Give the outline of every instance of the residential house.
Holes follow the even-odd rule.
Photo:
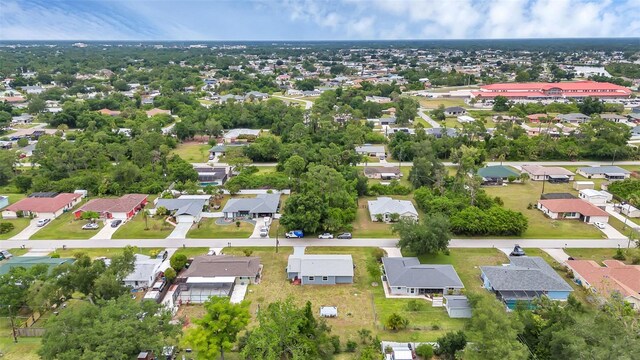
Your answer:
[[[457,137],[457,130],[454,128],[426,128],[425,131],[427,135],[431,135],[438,139],[441,138],[445,136],[450,137]]]
[[[23,114],[21,115],[12,117],[11,122],[12,125],[19,125],[30,124],[33,122],[34,116],[30,114]]]
[[[6,207],[2,212],[2,217],[6,219],[18,218],[18,212],[22,212],[25,217],[33,216],[34,217],[53,219],[72,209],[81,201],[83,194],[79,193],[65,193],[57,194],[53,193],[51,197],[29,197],[22,199],[17,202]]]
[[[553,183],[567,183],[573,180],[575,176],[573,172],[561,167],[549,167],[537,165],[524,165],[521,167],[523,173],[527,173],[530,179],[536,181],[547,181]]]
[[[599,115],[601,119],[617,123],[625,122],[627,121],[627,117],[622,115],[614,114],[601,114]]]
[[[84,212],[97,212],[101,218],[108,219],[128,220],[133,217],[136,213],[144,208],[147,203],[147,199],[148,195],[142,194],[127,194],[117,198],[105,198],[93,199],[89,201],[74,212],[76,219],[81,218]]]
[[[272,217],[278,212],[280,203],[280,195],[278,192],[273,194],[259,194],[254,198],[233,198],[228,200],[222,211],[225,219],[248,218],[253,218]]]
[[[384,126],[395,125],[397,120],[395,117],[383,117],[381,118],[375,118],[367,119],[367,121],[376,125]]]
[[[236,102],[242,102],[244,101],[244,97],[239,95],[228,94],[226,95],[221,96],[218,98],[218,102],[221,104],[225,103],[231,100],[235,101]]]
[[[243,140],[252,141],[260,135],[261,130],[240,128],[241,129],[233,129],[226,132],[223,137],[225,143],[234,143],[239,140]]]
[[[194,168],[198,174],[198,181],[201,186],[205,186],[209,185],[216,186],[221,186],[227,181],[229,173],[229,167],[220,167],[200,166]]]
[[[390,103],[392,101],[391,98],[387,97],[377,96],[366,96],[365,99],[365,101],[372,102],[380,104]]]
[[[566,301],[573,290],[571,286],[559,276],[551,266],[543,258],[523,256],[524,257],[509,257],[510,263],[506,265],[496,266],[480,266],[484,288],[494,293],[501,301],[505,302],[507,308],[513,310],[518,302],[530,303],[535,299],[541,296],[546,296],[552,300]]]
[[[140,254],[135,254],[134,266],[134,270],[123,279],[124,285],[135,289],[142,288],[150,288],[153,284],[161,270],[160,270],[163,260]]]
[[[256,91],[251,91],[247,93],[244,98],[245,101],[256,100],[260,101],[265,100],[269,98],[269,94],[264,93]]]
[[[617,293],[637,311],[640,311],[640,265],[627,265],[620,261],[614,260],[607,260],[603,261],[604,266],[600,266],[597,262],[590,260],[567,260],[566,265],[572,270],[575,281],[579,284],[599,295],[605,300],[609,298],[613,293]]]
[[[574,219],[589,223],[599,222],[608,223],[609,216],[607,212],[588,202],[581,199],[558,199],[554,200],[539,200],[537,204],[537,208],[550,218],[555,220]]]
[[[159,207],[165,207],[172,215],[178,223],[195,223],[200,221],[204,209],[209,203],[211,195],[182,195],[176,199],[156,199],[156,212]]]
[[[158,115],[171,115],[171,111],[169,110],[164,110],[156,108],[154,108],[145,112],[147,116],[148,117],[152,117]]]
[[[579,191],[579,198],[597,206],[600,205],[604,206],[613,199],[613,195],[605,191],[600,191],[592,189],[583,189]]]
[[[35,151],[37,144],[38,143],[33,143],[18,149],[17,152],[20,154],[24,154],[24,157],[29,157],[33,156],[33,152]]]
[[[258,283],[261,276],[262,266],[258,257],[233,256],[221,255],[214,256],[204,255],[194,258],[187,270],[186,270],[179,275],[177,281],[179,286],[177,298],[177,303],[203,303],[213,296],[224,297],[230,297],[235,287],[242,287],[246,289],[246,285]]]
[[[447,116],[456,116],[463,115],[467,114],[467,110],[465,108],[458,106],[454,106],[452,107],[448,107],[444,109],[444,114]]]
[[[22,86],[24,87],[20,88],[28,94],[30,94],[37,95],[42,93],[46,90],[42,87],[37,85],[35,86]]]
[[[457,117],[457,121],[462,124],[475,122],[476,120],[476,119],[470,116],[466,115],[460,115],[458,116]]]
[[[503,181],[508,181],[509,178],[517,178],[521,175],[517,171],[509,167],[501,165],[496,165],[494,166],[487,166],[478,170],[477,175],[481,177],[483,185],[502,185]]]
[[[229,143],[227,144],[219,144],[215,146],[214,146],[210,149],[209,150],[210,155],[217,156],[221,156],[225,155],[228,150],[230,149],[242,147],[247,145],[247,143]]]
[[[13,141],[4,141],[0,140],[0,149],[3,150],[9,150],[13,148]]]
[[[610,181],[623,180],[629,178],[631,173],[627,170],[616,166],[595,166],[591,167],[582,167],[577,169],[577,174],[590,179],[604,178]]]
[[[387,222],[391,221],[393,214],[398,214],[400,219],[412,219],[416,221],[418,220],[418,214],[412,202],[408,200],[396,200],[389,197],[379,197],[375,200],[369,200],[368,205],[371,221],[377,221],[381,217],[382,221]]]
[[[393,295],[410,296],[421,296],[433,294],[446,294],[459,292],[464,286],[453,266],[447,264],[443,265],[421,264],[418,258],[414,257],[383,257],[382,259],[384,274],[383,279],[388,289],[389,293]]]
[[[578,124],[586,122],[590,120],[590,116],[580,113],[571,113],[567,114],[561,114],[557,116],[556,116],[555,120],[561,122],[576,124]]]
[[[8,196],[0,196],[0,209],[2,209],[7,206],[9,205],[9,200]]]
[[[372,157],[376,157],[380,159],[386,159],[386,150],[384,145],[374,145],[366,144],[362,146],[356,146],[355,149],[356,153],[366,156]]]
[[[386,167],[383,166],[379,167],[364,167],[364,174],[367,178],[371,179],[390,180],[397,180],[401,178],[402,174],[399,168],[394,166],[390,166]]]
[[[636,126],[631,129],[631,136],[634,137],[640,137],[640,125]]]
[[[628,217],[635,218],[639,218],[640,216],[640,210],[630,204],[626,203],[628,204],[620,205],[619,207],[620,213],[627,216]]]
[[[354,282],[354,267],[353,260],[351,255],[329,255],[325,254],[317,255],[304,254],[304,247],[296,247],[293,254],[289,256],[286,270],[288,279],[298,282],[302,285],[325,285],[350,284]]]
[[[445,294],[443,297],[443,304],[450,318],[471,318],[472,314],[472,309],[465,295],[451,295]]]
[[[538,123],[542,121],[541,120],[545,119],[549,116],[548,115],[543,113],[540,113],[536,114],[531,114],[526,116],[528,122],[534,123]]]
[[[63,264],[71,264],[76,260],[72,258],[53,258],[46,256],[15,256],[10,259],[0,263],[0,275],[8,274],[10,270],[15,267],[20,267],[28,269],[35,266],[40,265],[48,265],[49,271],[54,268]]]
[[[111,116],[118,116],[122,113],[120,111],[112,110],[105,108],[102,109],[98,111],[98,112],[104,115]]]

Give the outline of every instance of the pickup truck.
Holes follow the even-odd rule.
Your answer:
[[[286,233],[285,236],[287,238],[302,238],[304,235],[302,231],[300,230],[294,230]]]

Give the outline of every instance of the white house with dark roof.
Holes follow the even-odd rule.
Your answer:
[[[383,221],[387,222],[391,220],[391,214],[398,214],[400,218],[418,220],[418,213],[411,201],[405,200],[396,200],[389,197],[379,197],[375,200],[368,200],[368,207],[370,215],[372,221],[377,221],[380,214]]]
[[[377,157],[383,160],[386,156],[386,150],[384,146],[382,145],[370,145],[366,144],[362,146],[356,146],[355,149],[356,153],[360,154],[361,155],[372,157]]]
[[[384,257],[382,260],[384,271],[384,280],[391,295],[414,296],[421,296],[435,293],[438,294],[446,294],[450,292],[457,292],[465,287],[452,265],[445,264],[443,265],[421,264],[418,258],[412,257]]]
[[[575,175],[574,173],[564,168],[560,167],[555,167],[535,165],[522,165],[521,168],[523,173],[527,173],[531,180],[538,181],[563,182],[573,181]]]
[[[176,199],[156,199],[156,209],[159,207],[164,207],[172,213],[178,223],[192,223],[200,221],[204,208],[208,203],[212,195],[183,195]]]
[[[273,217],[279,211],[280,197],[279,192],[274,194],[259,194],[254,198],[238,198],[228,200],[222,211],[226,219],[245,218],[250,218]]]

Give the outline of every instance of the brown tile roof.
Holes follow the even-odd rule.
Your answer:
[[[52,198],[25,198],[3,209],[15,212],[19,211],[42,212],[54,212],[58,211],[82,196],[82,194],[68,193],[62,193]]]
[[[259,273],[260,265],[260,259],[257,257],[240,257],[223,255],[215,256],[204,255],[195,257],[189,268],[179,277],[203,277],[226,276],[231,276],[235,277],[242,276],[254,277]]]
[[[573,212],[582,214],[584,216],[604,216],[609,217],[608,213],[604,211],[592,204],[583,200],[579,199],[554,199],[552,200],[539,200],[539,204],[540,204],[549,210],[555,213],[562,213]]]
[[[129,212],[142,203],[149,196],[144,194],[128,194],[118,198],[110,198],[92,199],[80,208],[77,210],[84,212],[88,211],[103,212]]]
[[[604,261],[604,268],[594,261],[588,260],[568,260],[567,265],[571,267],[575,273],[579,274],[583,278],[593,287],[597,289],[597,291],[606,295],[616,290],[625,296],[634,296],[640,299],[640,265],[628,265],[616,260],[608,260]]]

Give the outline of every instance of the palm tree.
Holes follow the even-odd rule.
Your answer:
[[[144,210],[143,213],[144,220],[145,222],[145,226],[144,230],[149,230],[148,223],[148,218],[150,214],[148,210]]]
[[[520,181],[521,179],[522,183],[526,183],[526,181],[530,179],[530,177],[528,173],[524,172],[520,174]]]

